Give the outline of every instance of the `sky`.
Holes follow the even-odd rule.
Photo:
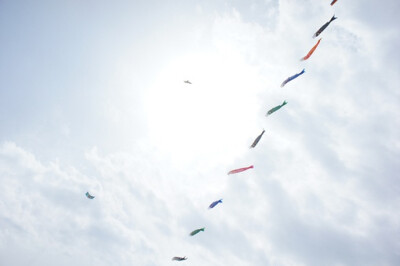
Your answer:
[[[394,0],[376,1],[368,0],[338,1],[332,7],[329,0],[233,0],[115,1],[95,0],[49,1],[0,0],[0,266],[83,265],[135,265],[152,266],[181,264],[198,266],[236,265],[273,266],[335,265],[400,265],[400,65],[399,2]],[[315,40],[311,36],[335,14],[338,18]],[[321,43],[309,60],[300,61],[320,37]],[[229,170],[254,165],[254,169],[235,175],[226,175]],[[281,88],[280,83],[303,69],[306,73]],[[266,133],[254,149],[248,148],[264,128]],[[289,103],[266,118],[267,111],[285,101]],[[203,226],[206,230],[191,238],[190,232]],[[188,260],[181,262],[171,261],[174,256],[187,256]],[[211,202],[223,198],[223,203],[209,210]],[[96,197],[91,201],[84,196],[87,191]]]

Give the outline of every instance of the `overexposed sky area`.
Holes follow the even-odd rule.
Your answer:
[[[40,1],[0,0],[0,266],[132,265],[145,266],[175,265],[212,266],[399,265],[400,261],[400,66],[399,1],[339,0],[332,7],[329,0],[256,0],[106,1],[102,0]],[[335,14],[337,18],[317,39],[311,36]],[[299,61],[320,38],[321,44],[307,61]],[[288,77],[300,72],[304,67],[306,73],[281,88],[280,84]],[[254,169],[234,175],[226,175],[229,170],[254,165]],[[264,128],[266,133],[254,149],[248,148]],[[267,111],[285,101],[289,103],[266,118]],[[205,231],[191,237],[189,232],[205,226]],[[174,256],[187,256],[188,260],[181,262],[171,261]],[[224,202],[211,209],[207,209],[212,202],[221,198]],[[84,197],[87,191],[96,196],[92,201]]]

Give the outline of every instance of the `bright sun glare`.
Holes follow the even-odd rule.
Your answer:
[[[259,126],[253,118],[258,109],[256,102],[256,84],[252,83],[257,73],[253,68],[244,63],[240,57],[234,55],[229,57],[215,54],[205,54],[184,57],[172,62],[162,71],[149,91],[146,103],[148,119],[149,134],[157,147],[169,153],[178,160],[191,159],[201,156],[211,159],[216,157],[234,155],[241,151],[243,143],[248,141],[248,132]],[[190,80],[193,84],[185,84],[183,80]]]

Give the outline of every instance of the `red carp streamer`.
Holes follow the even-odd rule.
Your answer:
[[[251,166],[237,169],[233,170],[232,169],[229,173],[228,171],[228,175],[233,174],[239,173],[245,171],[249,169],[254,168],[254,167],[252,164]]]

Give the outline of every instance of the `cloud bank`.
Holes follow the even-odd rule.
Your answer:
[[[119,6],[99,1],[87,17],[90,3],[50,5],[38,4],[29,14],[27,5],[5,2],[1,37],[5,48],[1,49],[0,78],[0,104],[0,183],[0,265],[168,265],[173,256],[187,256],[191,265],[395,265],[400,263],[399,179],[400,127],[399,95],[397,18],[393,12],[399,4],[389,0],[386,4],[338,1],[332,9],[326,1],[280,1],[217,1],[210,2],[188,1],[182,6],[121,1]],[[299,61],[317,41],[311,35],[334,14],[339,17],[321,35],[321,44],[308,61]],[[307,73],[283,87],[279,87],[283,80],[305,68]],[[241,174],[226,176],[227,171],[253,164],[255,168]],[[267,131],[255,149],[249,150],[249,146],[263,128]],[[265,112],[286,100],[289,104],[267,118]],[[222,197],[225,201],[212,210],[207,209],[210,203]],[[193,237],[188,234],[199,227],[206,227],[205,231]],[[88,191],[97,197],[89,201],[83,194]],[[187,78],[194,83],[189,86],[183,83]],[[6,29],[6,22],[16,30]]]

